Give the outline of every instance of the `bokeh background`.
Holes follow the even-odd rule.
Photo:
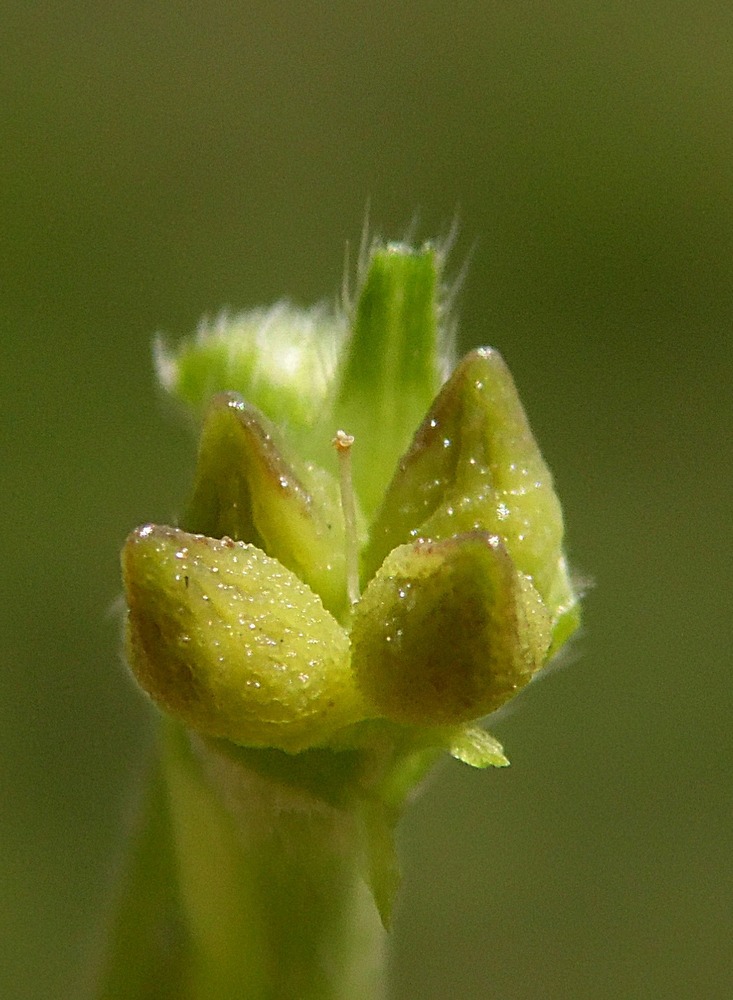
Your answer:
[[[2,556],[0,659],[0,996],[8,1000],[84,997],[81,971],[93,951],[150,740],[153,715],[132,688],[119,661],[118,548],[131,526],[174,516],[186,494],[194,444],[154,390],[150,360],[151,335],[190,333],[201,316],[289,297],[304,304],[339,291],[346,244],[357,245],[368,201],[374,230],[390,237],[442,235],[460,218],[453,273],[471,256],[458,306],[462,344],[499,346],[512,368],[564,501],[572,563],[594,582],[572,661],[537,684],[494,727],[513,761],[511,769],[486,774],[446,761],[400,828],[405,884],[393,941],[393,1000],[725,999],[733,995],[731,591],[733,138],[733,6],[720,0],[500,2],[496,0],[373,2],[48,3],[3,1],[0,5],[0,265]]]

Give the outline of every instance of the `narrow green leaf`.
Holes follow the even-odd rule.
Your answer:
[[[368,884],[385,930],[390,930],[395,899],[401,883],[401,875],[397,858],[394,836],[396,825],[402,810],[387,805],[383,800],[376,798],[369,798],[362,803],[359,810],[359,821],[362,825],[363,847],[366,868],[365,879]]]
[[[428,245],[416,251],[398,243],[372,250],[364,280],[358,295],[351,339],[348,343],[340,375],[334,414],[335,423],[354,437],[354,476],[357,493],[368,516],[375,511],[396,463],[430,404],[439,385],[438,341],[439,328],[440,259],[437,251]]]
[[[294,758],[296,775],[272,764],[277,751],[227,748],[225,744],[188,736],[179,726],[168,725],[166,764],[182,898],[193,947],[192,1000],[380,1000],[384,936],[369,890],[360,875],[360,838],[352,808],[329,804],[311,790],[311,779],[300,781],[312,767],[313,779],[324,762],[330,771],[328,751],[308,751]],[[266,760],[262,769],[256,762],[261,755]]]
[[[170,816],[171,842],[175,855],[181,905],[190,943],[190,958],[186,987],[191,1000],[272,1000],[277,976],[274,957],[266,948],[265,915],[256,882],[256,866],[246,852],[241,830],[210,780],[206,778],[201,758],[193,753],[189,735],[178,725],[169,721],[164,726],[164,765]]]

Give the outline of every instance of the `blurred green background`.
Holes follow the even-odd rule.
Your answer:
[[[539,682],[494,727],[513,763],[507,771],[483,774],[446,761],[400,828],[405,881],[393,944],[393,1000],[567,1000],[571,998],[729,998],[733,993],[731,596],[733,136],[733,6],[714,0],[513,3],[494,0],[301,3],[6,3],[0,5],[0,307],[4,531],[0,647],[0,996],[7,1000],[83,997],[83,968],[94,952],[151,732],[152,713],[133,689],[119,661],[118,548],[130,527],[173,518],[187,491],[194,444],[154,391],[150,362],[151,335],[190,333],[201,316],[290,296],[303,304],[338,292],[346,243],[357,244],[368,199],[374,229],[388,236],[445,234],[457,213],[461,224],[453,271],[471,256],[459,304],[462,345],[495,344],[511,366],[565,503],[572,563],[595,582],[571,663]]]

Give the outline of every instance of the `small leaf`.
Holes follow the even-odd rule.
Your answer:
[[[478,727],[468,727],[454,732],[449,751],[453,757],[475,768],[484,768],[490,766],[502,767],[509,765],[509,761],[504,754],[502,746],[497,740],[484,730]]]
[[[252,545],[189,534],[176,529],[149,525],[133,532],[123,548],[123,573],[128,605],[127,636],[128,661],[140,685],[160,707],[199,732],[249,746],[267,746],[295,752],[327,742],[333,733],[363,717],[363,706],[349,670],[349,636],[323,606],[319,598],[290,571]]]
[[[385,929],[390,929],[394,903],[401,881],[401,877],[394,840],[394,831],[401,812],[397,809],[388,807],[385,803],[376,799],[362,801],[357,815],[361,828],[365,871],[364,875]]]

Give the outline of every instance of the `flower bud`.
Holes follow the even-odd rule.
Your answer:
[[[200,415],[204,412],[212,396],[221,391],[235,390],[277,424],[286,423],[296,431],[310,426],[319,418],[328,399],[340,349],[348,329],[345,316],[322,305],[300,310],[285,301],[268,308],[251,310],[235,316],[223,315],[212,324],[203,323],[195,335],[173,349],[159,339],[155,346],[155,360],[159,381],[170,395],[188,405]]]
[[[132,533],[122,553],[128,604],[128,657],[138,681],[158,705],[194,729],[241,744],[295,751],[315,747],[393,746],[397,759],[440,747],[476,767],[507,763],[497,742],[473,723],[497,708],[528,682],[579,625],[578,601],[564,560],[562,509],[508,369],[496,351],[482,347],[464,358],[440,389],[444,327],[440,253],[428,244],[416,250],[397,244],[374,244],[362,269],[352,316],[335,316],[320,307],[300,313],[284,305],[225,322],[172,352],[158,350],[159,372],[166,389],[204,414],[193,495],[180,530],[149,526]],[[331,445],[339,444],[340,477]]]

